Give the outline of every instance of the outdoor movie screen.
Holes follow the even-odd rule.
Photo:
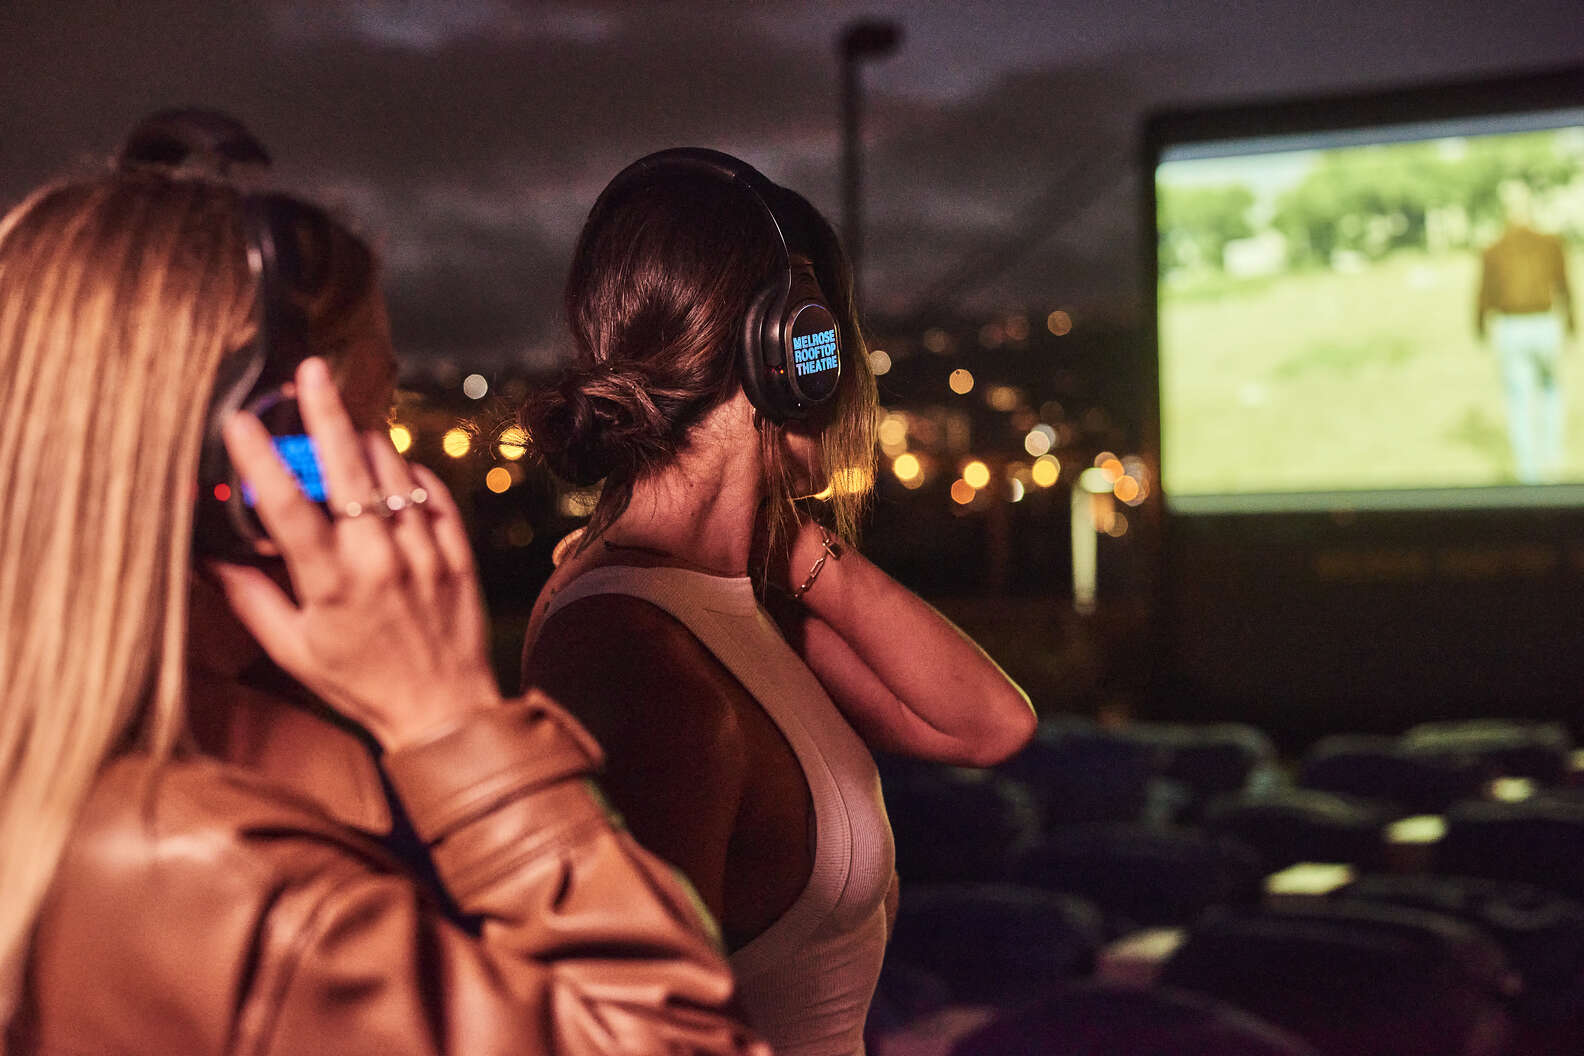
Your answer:
[[[1584,279],[1584,108],[1409,125],[1165,145],[1155,167],[1162,486],[1170,510],[1190,513],[1584,504],[1584,346],[1575,323]]]

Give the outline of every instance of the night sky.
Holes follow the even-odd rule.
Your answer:
[[[1584,63],[1584,6],[1577,0],[1304,0],[985,2],[526,3],[507,0],[262,0],[248,4],[195,0],[0,0],[0,200],[8,206],[34,184],[105,155],[137,117],[160,106],[204,103],[242,116],[272,149],[283,179],[335,204],[383,250],[399,349],[414,361],[444,355],[459,363],[552,363],[559,352],[556,298],[575,231],[600,187],[624,162],[658,147],[699,143],[738,153],[838,217],[837,36],[847,19],[874,14],[901,22],[906,38],[897,54],[866,67],[866,290],[875,315],[905,316],[932,310],[988,311],[1054,302],[1125,324],[1137,319],[1134,152],[1140,115],[1161,106],[1330,92]]]

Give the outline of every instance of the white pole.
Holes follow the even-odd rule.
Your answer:
[[[1097,534],[1094,523],[1093,498],[1087,490],[1075,485],[1071,490],[1071,537],[1074,610],[1083,615],[1092,614],[1095,608],[1097,573]]]

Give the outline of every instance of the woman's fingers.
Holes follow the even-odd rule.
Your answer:
[[[401,556],[414,580],[425,587],[434,583],[443,557],[438,553],[427,512],[427,490],[418,496],[423,501],[415,505],[413,501],[418,488],[407,464],[395,450],[385,432],[369,432],[364,435],[363,444],[380,492],[388,498],[384,514],[391,518],[391,530]]]
[[[208,566],[224,593],[231,608],[260,645],[288,672],[297,674],[302,671],[308,659],[299,623],[299,610],[284,593],[261,569],[213,560]]]
[[[363,443],[343,405],[323,358],[311,357],[298,366],[296,396],[305,428],[311,434],[325,483],[328,503],[335,521],[343,568],[350,572],[351,581],[368,586],[385,583],[401,574],[402,560],[383,520],[390,510],[382,505],[386,497],[379,492]]]
[[[344,510],[353,502],[365,507],[374,501],[378,494],[361,440],[342,404],[324,360],[312,356],[300,365],[297,372],[297,399],[305,427],[312,436],[326,485],[331,510]]]
[[[474,559],[463,518],[451,495],[441,480],[425,466],[415,464],[410,467],[418,485],[426,492],[425,508],[435,543],[451,572],[458,577],[471,577],[474,573]]]
[[[338,576],[332,527],[319,508],[304,496],[296,480],[277,454],[269,433],[253,414],[238,412],[224,425],[223,436],[234,468],[253,491],[255,511],[280,550],[299,594],[320,594],[336,588]]]

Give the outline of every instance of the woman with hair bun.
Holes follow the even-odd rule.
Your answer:
[[[1024,746],[1036,722],[1026,697],[969,638],[857,552],[854,533],[873,478],[875,387],[852,304],[850,268],[830,226],[807,201],[725,154],[687,149],[644,158],[617,177],[593,208],[579,238],[564,297],[577,359],[558,384],[530,396],[521,415],[538,453],[568,482],[604,485],[587,528],[565,541],[529,624],[524,654],[524,684],[552,693],[590,727],[609,753],[604,787],[637,839],[686,874],[722,926],[747,1019],[781,1054],[858,1054],[894,908],[894,854],[871,748],[964,765],[993,765]],[[785,374],[817,367],[829,391],[789,388]]]

